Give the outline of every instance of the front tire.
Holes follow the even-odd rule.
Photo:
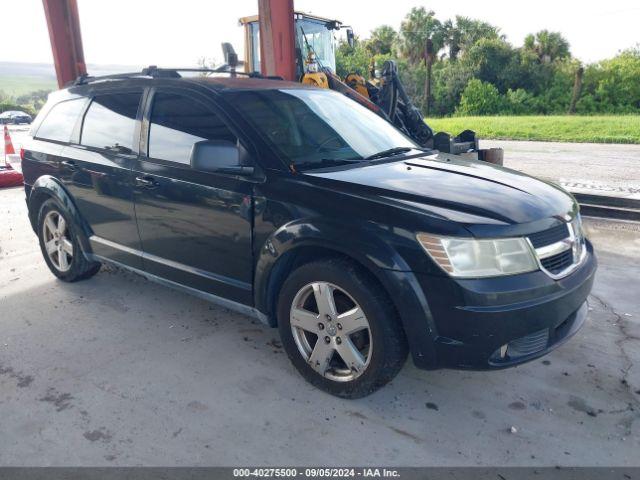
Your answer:
[[[283,345],[292,363],[307,381],[330,394],[345,398],[359,398],[370,394],[383,386],[395,377],[405,363],[408,350],[406,339],[394,307],[386,293],[367,271],[346,259],[332,258],[303,265],[294,271],[285,282],[280,292],[278,304],[278,323]]]
[[[101,263],[89,261],[85,256],[81,248],[79,238],[82,233],[71,220],[70,216],[61,204],[56,199],[51,199],[44,202],[41,206],[38,217],[38,234],[41,250],[48,267],[52,273],[63,281],[72,282],[88,278],[96,274],[101,267]]]

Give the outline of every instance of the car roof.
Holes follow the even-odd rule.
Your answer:
[[[199,86],[219,93],[230,92],[288,89],[305,89],[324,90],[314,86],[274,78],[240,75],[235,77],[227,76],[186,76],[182,77],[162,76],[153,77],[138,73],[89,78],[69,85],[60,90],[52,92],[49,96],[49,101],[54,103],[78,97],[88,97],[104,92],[123,89],[153,87]]]
[[[7,117],[13,115],[23,115],[27,116],[29,115],[25,112],[21,111],[7,111],[0,113],[0,117]]]
[[[86,80],[66,86],[63,91],[75,92],[79,93],[86,89],[96,89],[116,87],[143,86],[189,84],[198,84],[217,91],[230,90],[259,90],[280,89],[285,88],[290,89],[317,88],[312,86],[271,77],[264,77],[241,75],[235,77],[227,76],[215,76],[151,77],[139,74],[123,74],[123,76],[88,77]]]
[[[184,80],[202,84],[217,90],[255,90],[303,88],[310,88],[300,83],[269,78],[239,76],[237,77],[185,77]]]

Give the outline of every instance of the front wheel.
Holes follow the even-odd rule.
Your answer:
[[[358,398],[370,394],[390,381],[401,369],[407,357],[407,343],[395,309],[384,291],[365,270],[346,260],[336,258],[309,263],[298,268],[285,282],[281,290],[278,306],[278,323],[284,347],[293,364],[310,383],[331,394],[346,398]]]

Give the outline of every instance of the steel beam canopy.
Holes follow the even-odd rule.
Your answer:
[[[67,83],[74,80],[78,77],[87,73],[83,50],[77,3],[76,0],[43,0],[43,4],[52,48],[56,73],[59,87],[61,88]]]
[[[295,81],[295,36],[293,0],[258,0],[259,14],[261,73],[265,75],[274,75],[282,77],[287,80]]]

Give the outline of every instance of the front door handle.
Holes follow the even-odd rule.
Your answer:
[[[70,170],[76,170],[77,168],[77,163],[71,160],[63,160],[61,163],[62,165],[66,167]]]
[[[150,176],[146,176],[144,177],[136,177],[135,179],[136,185],[142,187],[150,189],[155,188],[158,186],[158,182],[151,177]]]

